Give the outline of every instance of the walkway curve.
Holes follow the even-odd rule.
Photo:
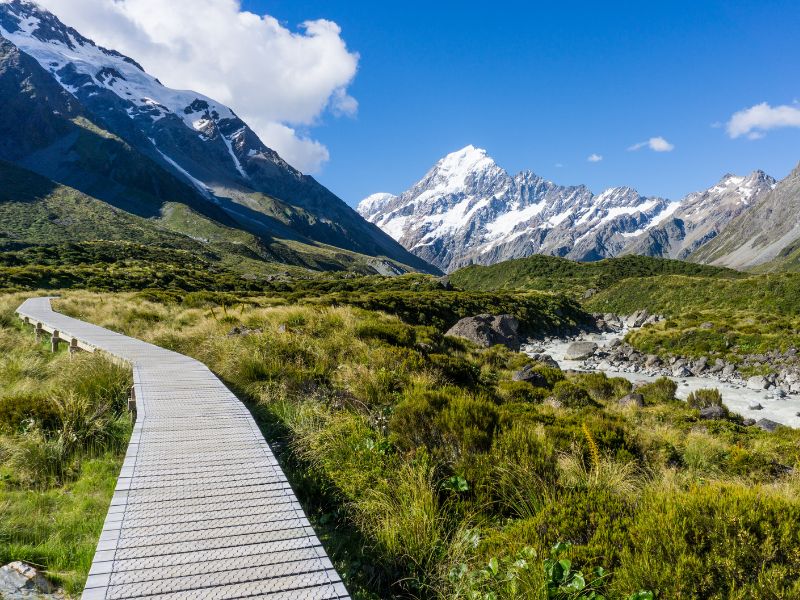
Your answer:
[[[16,311],[24,321],[75,348],[106,352],[132,365],[137,418],[83,595],[83,600],[143,598],[155,599],[227,599],[240,598],[317,600],[349,598],[346,589],[314,533],[284,475],[248,410],[203,363],[177,353],[52,311],[49,298],[27,299]]]

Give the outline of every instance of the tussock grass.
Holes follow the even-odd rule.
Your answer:
[[[129,370],[99,355],[81,354],[70,357],[66,350],[53,355],[44,343],[36,343],[32,331],[23,329],[12,313],[23,299],[20,295],[0,296],[0,487],[0,561],[23,560],[44,568],[50,577],[63,584],[69,593],[79,593],[83,586],[99,536],[131,429],[126,403],[127,392],[131,384]]]
[[[788,429],[771,434],[730,421],[698,421],[696,409],[674,399],[675,386],[661,380],[641,390],[646,400],[644,408],[620,407],[616,400],[630,390],[626,383],[604,377],[567,375],[540,365],[531,366],[544,376],[540,387],[512,380],[513,373],[532,361],[499,347],[484,351],[445,337],[436,325],[415,325],[388,314],[346,305],[282,305],[267,297],[249,296],[244,303],[203,301],[186,304],[126,294],[104,295],[70,293],[58,304],[69,313],[194,356],[208,364],[246,401],[264,429],[349,588],[361,598],[511,598],[544,597],[541,563],[557,541],[573,542],[568,557],[587,574],[600,564],[611,572],[602,585],[606,598],[622,598],[639,589],[660,590],[664,597],[692,597],[693,584],[708,597],[792,597],[800,571],[800,521],[790,518],[800,507],[795,469],[800,461],[800,433]],[[513,567],[520,560],[533,561],[532,569]],[[559,407],[542,400],[553,395],[562,399]]]

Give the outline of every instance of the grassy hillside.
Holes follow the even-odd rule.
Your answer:
[[[735,278],[743,275],[733,270],[673,260],[640,256],[626,256],[584,263],[557,257],[536,255],[529,257],[511,260],[489,266],[472,265],[452,273],[449,278],[453,285],[466,290],[536,290],[562,292],[576,294],[592,289],[598,290],[605,289],[624,279],[663,275],[682,275],[694,277]]]
[[[162,203],[159,213],[150,218],[139,216],[6,162],[0,161],[0,249],[8,250],[41,247],[51,249],[73,243],[102,241],[131,242],[143,247],[159,248],[180,258],[175,268],[192,267],[205,269],[211,263],[215,270],[225,270],[256,279],[278,272],[349,270],[362,273],[375,273],[376,265],[403,270],[402,266],[392,261],[367,256],[321,244],[308,244],[289,239],[263,238],[219,223],[183,204],[175,202]],[[88,281],[88,274],[65,280],[65,272],[58,270],[59,262],[52,262],[48,268],[52,282],[62,281],[62,287]],[[24,286],[21,279],[14,273],[0,273],[0,287]],[[121,263],[125,255],[124,249],[122,255],[113,259],[115,263]],[[125,246],[106,244],[106,250]],[[40,277],[45,287],[53,287],[44,278]],[[154,285],[161,286],[164,282],[155,281]],[[130,287],[108,289],[137,289]]]
[[[640,351],[653,354],[719,358],[740,362],[745,356],[777,350],[783,352],[800,344],[800,274],[778,273],[759,275],[685,262],[634,256],[628,256],[591,263],[578,263],[559,258],[537,256],[484,267],[468,267],[451,275],[451,282],[460,288],[484,290],[501,289],[531,289],[562,291],[579,299],[584,309],[590,312],[629,314],[641,309],[668,316],[668,321],[630,334],[627,339]]]
[[[697,420],[697,409],[674,400],[675,385],[662,381],[644,388],[645,407],[621,407],[616,400],[631,389],[627,382],[598,375],[568,375],[501,348],[481,350],[442,336],[439,327],[412,325],[392,316],[353,307],[277,305],[274,297],[225,298],[226,304],[146,300],[142,295],[67,293],[57,306],[71,314],[197,357],[208,364],[248,403],[274,447],[317,531],[355,598],[588,598],[589,589],[615,600],[652,598],[638,592],[649,589],[662,598],[740,598],[795,597],[800,569],[800,480],[798,476],[800,433],[784,428],[773,434],[742,426],[736,418],[710,423]],[[538,385],[512,380],[513,373],[528,364],[541,376]],[[552,569],[551,553],[572,562],[566,578]],[[234,326],[253,332],[245,335],[228,335]]]

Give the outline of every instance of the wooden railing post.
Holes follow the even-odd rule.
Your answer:
[[[51,337],[51,351],[55,353],[56,352],[58,351],[58,346],[60,339],[58,330],[54,330]]]

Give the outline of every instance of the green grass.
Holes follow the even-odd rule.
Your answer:
[[[3,564],[19,560],[44,568],[48,577],[63,586],[68,593],[78,595],[82,589],[89,570],[122,461],[121,456],[110,455],[85,460],[76,479],[61,486],[55,486],[42,490],[0,486],[0,560]]]
[[[578,296],[589,289],[604,290],[621,281],[629,279],[636,281],[640,278],[665,275],[681,275],[690,277],[734,279],[745,275],[733,270],[680,261],[640,256],[625,256],[593,262],[581,263],[562,258],[540,255],[511,260],[488,266],[471,265],[450,274],[450,281],[460,289],[485,291],[506,290],[536,290],[567,293]]]
[[[126,411],[126,395],[131,384],[129,370],[98,355],[82,354],[70,358],[67,352],[50,353],[45,342],[36,343],[30,330],[23,330],[12,311],[23,299],[18,295],[4,295],[0,300],[0,560],[3,564],[16,560],[22,560],[38,566],[71,594],[79,594],[84,584],[113,491],[131,429],[130,418]]]
[[[0,288],[35,289],[31,287],[95,287],[99,289],[141,289],[142,284],[134,268],[146,269],[149,262],[157,272],[165,264],[172,270],[204,271],[209,263],[215,271],[230,273],[244,290],[251,279],[261,280],[278,272],[306,276],[316,271],[349,271],[365,274],[375,272],[374,264],[379,260],[403,270],[409,270],[395,261],[383,258],[379,259],[309,240],[287,239],[290,232],[281,230],[282,235],[260,237],[216,220],[191,204],[178,201],[185,195],[175,179],[163,182],[165,196],[174,199],[159,201],[148,194],[132,193],[115,206],[66,185],[59,184],[5,161],[0,161],[0,250],[17,252],[17,265],[37,272],[31,273],[0,269]],[[129,287],[96,286],[96,282],[104,266],[110,264],[120,265],[128,256],[133,245],[141,248],[139,255],[149,251],[151,256],[139,256],[139,264],[131,266],[133,282]],[[84,266],[73,276],[58,263],[39,261],[37,255],[63,252],[66,259],[76,252],[68,250],[80,246],[86,248],[85,254],[94,254],[95,261],[84,259],[81,264],[94,266],[99,273],[93,274]],[[153,283],[164,288],[170,283],[161,279]],[[102,245],[103,253],[92,251],[92,245]],[[173,254],[169,261],[163,261],[165,254]],[[160,254],[159,260],[153,261],[152,254]],[[226,219],[221,213],[217,218]]]
[[[556,541],[573,543],[564,555],[588,577],[600,565],[608,570],[596,585],[607,598],[623,599],[640,590],[651,590],[666,598],[732,598],[793,597],[800,572],[800,522],[792,516],[798,511],[800,432],[783,428],[773,434],[741,426],[738,420],[701,422],[696,409],[674,398],[675,387],[659,382],[644,389],[645,407],[620,407],[616,400],[630,391],[630,384],[600,375],[571,375],[533,364],[543,376],[541,386],[511,381],[514,372],[532,361],[502,348],[483,350],[444,336],[437,324],[417,325],[371,309],[329,304],[277,304],[273,296],[248,296],[240,303],[213,304],[213,295],[190,305],[168,299],[155,302],[134,294],[98,295],[70,292],[57,305],[69,313],[194,356],[208,364],[248,404],[271,442],[299,497],[351,592],[358,598],[546,598],[547,576],[542,567]],[[350,281],[334,284],[380,293],[383,285],[432,285],[429,279]],[[233,326],[261,330],[249,335],[227,336]]]

